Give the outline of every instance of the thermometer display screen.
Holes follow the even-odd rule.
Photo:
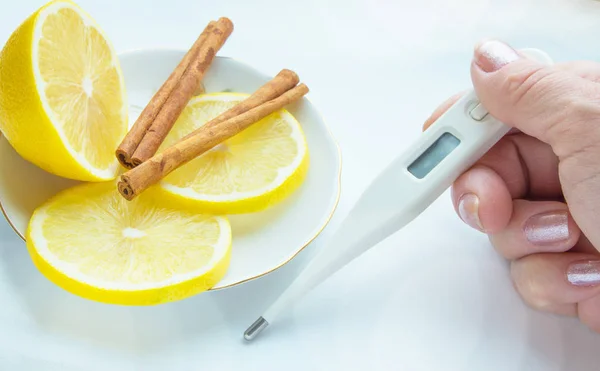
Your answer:
[[[417,178],[420,179],[424,178],[429,173],[460,144],[460,140],[453,135],[447,132],[445,132],[412,163],[408,167],[408,171]]]

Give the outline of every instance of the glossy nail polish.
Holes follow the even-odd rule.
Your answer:
[[[459,199],[458,206],[458,211],[461,218],[464,222],[473,228],[483,231],[484,230],[479,217],[479,198],[475,194],[469,193],[464,195]]]
[[[489,40],[483,42],[476,47],[474,56],[476,64],[486,73],[494,72],[506,65],[520,58],[517,52],[512,48],[503,42],[495,40]]]
[[[567,278],[570,283],[576,286],[594,286],[600,284],[600,261],[578,261],[580,262],[575,262],[570,265],[567,271]]]
[[[568,240],[570,236],[568,212],[560,210],[562,211],[551,211],[535,215],[529,218],[524,224],[523,229],[525,236],[529,242],[535,245],[543,246],[559,244]]]

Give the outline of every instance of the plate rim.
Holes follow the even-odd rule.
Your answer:
[[[281,268],[290,262],[311,244],[324,230],[328,226],[334,215],[340,202],[341,194],[342,169],[343,165],[341,148],[323,115],[317,108],[307,95],[302,98],[305,99],[314,107],[315,112],[320,118],[332,144],[335,148],[337,155],[337,169],[335,197],[332,207],[323,224],[319,226],[317,231],[304,242],[295,250],[289,258],[268,270],[244,279],[222,286],[218,283],[206,292],[217,291],[238,286],[243,284],[260,278],[270,274]],[[154,47],[150,48],[137,48],[125,50],[117,53],[119,58],[139,53],[158,52],[170,52],[185,53],[188,51],[182,48],[166,47]],[[2,199],[0,197],[0,210],[9,225],[15,233],[22,241],[26,243],[26,239],[22,232],[17,228],[5,209]],[[240,64],[249,69],[261,75],[269,77],[269,75],[241,60],[228,56],[217,55],[215,59],[228,59]],[[0,138],[7,140],[0,131]]]

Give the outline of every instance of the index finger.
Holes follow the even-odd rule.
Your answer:
[[[463,91],[452,96],[445,101],[437,107],[423,124],[422,129],[424,132],[428,128],[442,115],[468,91]],[[515,128],[511,128],[512,129],[506,134],[508,135],[517,133],[521,132]]]
[[[452,96],[445,101],[434,110],[428,119],[424,122],[422,130],[425,131],[429,127],[442,115],[454,104],[467,92],[463,91]]]

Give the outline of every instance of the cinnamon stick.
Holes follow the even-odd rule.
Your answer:
[[[176,87],[167,98],[134,152],[131,159],[134,166],[137,166],[147,160],[154,155],[181,113],[193,95],[200,85],[205,74],[220,49],[233,31],[233,24],[228,18],[222,17],[216,22],[214,26],[200,46],[197,56],[191,61],[189,66],[182,75]]]
[[[211,125],[206,124],[198,129],[195,134],[175,144],[136,167],[122,174],[117,185],[119,193],[127,200],[132,200],[150,186],[158,182],[167,175],[181,166],[209,150],[218,144],[234,136],[268,115],[299,99],[310,91],[305,84],[300,84],[279,96],[241,114]]]
[[[200,128],[193,131],[182,138],[178,142],[182,141],[194,135],[200,131],[226,120],[243,113],[281,95],[298,84],[299,78],[296,73],[288,69],[282,69],[277,75],[259,88],[243,101],[224,112],[208,122]]]
[[[127,168],[133,168],[133,164],[131,158],[145,134],[152,124],[158,113],[179,82],[184,73],[188,68],[191,61],[197,57],[201,46],[207,37],[214,29],[216,22],[212,20],[205,28],[185,55],[180,62],[152,98],[141,113],[132,127],[122,141],[116,151],[116,157],[123,166]]]

